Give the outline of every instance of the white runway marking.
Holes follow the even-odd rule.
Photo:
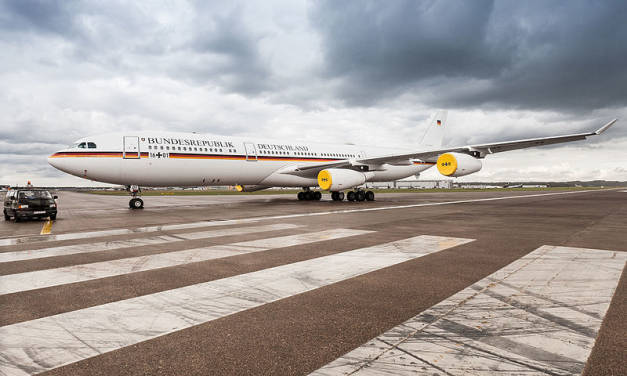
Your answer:
[[[124,347],[197,325],[245,310],[286,298],[445,249],[472,241],[467,239],[426,236],[419,236],[403,240],[304,261],[190,286],[116,302],[11,325],[0,328],[0,374],[22,375],[38,373]]]
[[[89,253],[119,249],[184,241],[185,240],[193,240],[217,237],[238,235],[297,228],[302,226],[290,224],[273,224],[253,227],[243,227],[212,230],[192,233],[157,236],[127,240],[111,241],[55,247],[33,250],[0,253],[0,263],[33,259],[56,256],[60,256],[83,253]]]
[[[83,239],[96,237],[125,235],[139,233],[144,233],[162,231],[167,231],[185,229],[220,226],[230,225],[244,223],[250,223],[250,221],[231,220],[229,221],[204,221],[188,223],[167,225],[150,226],[132,229],[117,229],[63,234],[42,236],[30,236],[14,238],[0,239],[0,246],[5,246],[29,243]]]
[[[216,226],[248,223],[266,220],[294,218],[302,217],[375,211],[399,209],[419,207],[436,206],[491,201],[548,196],[584,193],[615,190],[613,189],[606,189],[602,190],[589,190],[545,193],[537,194],[474,199],[426,203],[382,207],[351,209],[308,213],[301,213],[286,215],[248,218],[207,222],[198,222],[182,224],[146,227],[135,229],[117,229],[100,231],[43,236],[31,236],[15,238],[0,239],[0,246],[5,246],[35,242],[67,240],[103,236],[130,234],[138,232],[150,232],[164,230],[169,230],[198,227]]]
[[[361,375],[380,374],[392,375],[437,374],[453,375],[536,374],[580,374],[591,351],[598,331],[612,298],[627,258],[627,253],[566,247],[543,246],[479,282],[312,373],[317,376],[357,374]]]
[[[367,234],[374,231],[343,229],[334,229],[317,232],[255,240],[231,244],[185,250],[86,264],[10,275],[0,276],[0,295],[102,278],[180,265],[249,253],[265,251],[270,249],[286,247]]]

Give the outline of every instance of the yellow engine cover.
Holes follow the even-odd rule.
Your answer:
[[[332,179],[331,174],[328,170],[323,170],[318,173],[317,179],[319,187],[323,190],[329,190],[332,184]]]
[[[437,162],[437,166],[438,170],[442,175],[449,176],[455,173],[458,167],[458,164],[455,156],[449,153],[444,153],[438,157]]]

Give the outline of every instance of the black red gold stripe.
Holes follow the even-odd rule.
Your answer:
[[[205,154],[187,153],[179,153],[168,152],[168,158],[181,159],[199,159],[222,160],[246,160],[248,156],[244,155]],[[295,157],[288,156],[266,155],[258,155],[256,159],[263,161],[279,161],[302,162],[333,162],[347,160],[343,158]],[[117,151],[113,152],[101,151],[96,152],[57,152],[50,156],[51,158],[74,157],[103,157],[122,158],[124,153]],[[434,165],[435,162],[412,161],[414,165]],[[136,157],[137,153],[127,152],[125,157]],[[149,158],[149,152],[141,152],[141,158]],[[253,156],[251,159],[255,159]]]
[[[113,152],[99,151],[97,152],[57,152],[50,156],[51,158],[74,157],[108,157],[123,158],[123,152]],[[127,152],[125,157],[137,157],[137,153]],[[141,157],[147,157],[150,155],[146,152],[142,152]]]

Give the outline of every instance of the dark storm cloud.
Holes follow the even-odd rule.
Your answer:
[[[323,38],[324,70],[326,76],[341,80],[338,96],[349,104],[367,105],[405,93],[413,94],[432,105],[451,107],[491,106],[497,108],[545,109],[565,111],[581,111],[627,104],[627,42],[627,1],[500,1],[407,1],[389,2],[323,1],[317,3],[311,14],[311,21]]]
[[[225,91],[247,94],[257,94],[269,87],[271,73],[259,53],[259,36],[255,35],[243,21],[242,8],[225,2],[222,6],[200,2],[189,4],[193,11],[186,19],[176,19],[163,23],[140,3],[73,1],[7,0],[0,2],[0,30],[4,31],[0,38],[24,45],[32,42],[29,37],[55,37],[69,43],[72,48],[71,52],[64,55],[67,65],[90,63],[113,75],[149,74],[167,76],[176,80],[180,79],[195,85],[216,84]]]
[[[216,55],[222,58],[205,65],[186,66],[186,73],[198,81],[204,82],[216,80],[221,85],[234,91],[246,94],[256,94],[268,88],[271,73],[261,58],[259,51],[259,43],[260,37],[253,34],[242,21],[241,8],[235,7],[225,15],[215,14],[207,10],[199,12],[196,17],[196,25],[193,36],[188,46],[194,54],[212,56]]]
[[[0,28],[4,30],[30,30],[34,32],[42,32],[66,35],[70,33],[73,27],[74,12],[76,5],[75,1],[20,0],[5,0],[0,3]]]

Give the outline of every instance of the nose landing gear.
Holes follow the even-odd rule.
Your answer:
[[[129,201],[129,208],[132,209],[143,209],[144,205],[144,203],[142,199],[137,196],[141,196],[141,189],[138,187],[140,186],[132,185],[131,186],[127,186],[127,189],[133,198]]]

